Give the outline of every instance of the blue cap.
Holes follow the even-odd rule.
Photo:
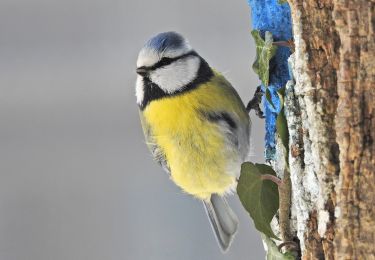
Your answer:
[[[147,48],[153,49],[158,52],[162,52],[166,50],[167,49],[178,49],[183,47],[186,46],[186,42],[183,36],[175,32],[171,31],[172,32],[166,32],[160,33],[155,36],[148,41],[145,45],[146,49]]]

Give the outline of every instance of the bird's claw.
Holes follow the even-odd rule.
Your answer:
[[[261,88],[261,86],[258,86],[255,92],[253,97],[249,102],[246,108],[246,109],[249,113],[252,110],[254,110],[256,115],[260,118],[265,118],[263,112],[260,107],[260,102],[261,104],[263,94],[264,94]]]

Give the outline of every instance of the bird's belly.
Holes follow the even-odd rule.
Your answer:
[[[166,154],[167,160],[169,164],[173,181],[185,191],[199,198],[203,199],[207,198],[213,193],[223,194],[235,185],[235,174],[231,175],[228,171],[230,165],[236,158],[230,158],[234,155],[228,153],[222,135],[215,129],[203,128],[201,127],[201,131],[195,131],[187,138],[176,137],[173,142],[167,142],[162,145]]]
[[[198,198],[203,199],[209,198],[212,193],[223,194],[230,191],[235,187],[236,179],[240,170],[240,165],[238,151],[228,148],[225,138],[225,135],[217,124],[210,122],[199,117],[195,111],[190,110],[185,106],[180,112],[177,105],[174,110],[170,108],[177,104],[170,104],[167,108],[162,106],[159,110],[157,105],[151,107],[154,109],[145,112],[146,119],[151,126],[153,138],[163,153],[165,157],[171,173],[171,177],[174,182],[186,192]]]
[[[186,129],[182,129],[178,132],[173,132],[164,136],[158,136],[156,139],[158,144],[165,154],[171,173],[172,180],[185,191],[201,199],[209,198],[212,193],[222,194],[235,185],[235,176],[228,174],[228,162],[233,160],[226,151],[224,136],[219,131],[214,125],[210,126],[202,123],[198,126],[193,124]]]

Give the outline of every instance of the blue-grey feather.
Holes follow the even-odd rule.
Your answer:
[[[146,48],[150,48],[153,49],[158,52],[162,52],[166,50],[167,49],[177,49],[182,48],[185,44],[185,39],[179,34],[175,32],[171,31],[172,32],[166,32],[160,33],[155,36],[148,41],[145,45]]]

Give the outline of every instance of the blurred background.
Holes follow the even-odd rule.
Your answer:
[[[198,52],[213,66],[227,76],[247,104],[259,82],[250,68],[256,52],[250,33],[250,17],[246,0],[225,1],[203,0],[155,0],[151,1],[131,0],[1,0],[0,5],[0,216],[0,260],[35,260],[172,259],[188,260],[195,259],[265,259],[260,236],[235,195],[229,199],[240,219],[240,229],[229,252],[224,255],[220,252],[201,203],[181,192],[153,160],[146,147],[140,126],[134,93],[135,77],[135,64],[138,52],[146,40],[158,32],[175,30],[186,36]],[[253,122],[252,139],[253,161],[263,162],[263,122],[251,114]]]

